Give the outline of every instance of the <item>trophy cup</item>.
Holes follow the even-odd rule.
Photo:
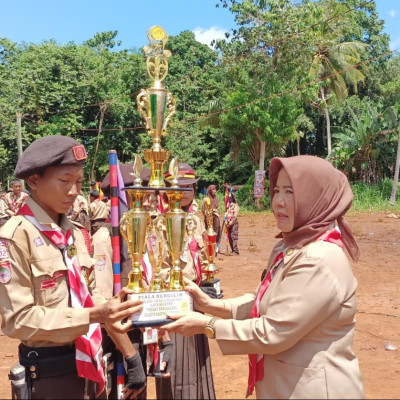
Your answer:
[[[178,187],[178,159],[172,159],[169,166],[169,171],[174,178],[172,187],[165,187],[163,176],[164,165],[171,153],[161,147],[161,137],[166,135],[166,129],[170,119],[175,113],[175,102],[171,93],[163,87],[163,81],[168,71],[168,58],[172,55],[165,47],[168,37],[164,29],[158,26],[153,26],[147,33],[151,45],[143,48],[144,52],[147,57],[146,62],[148,74],[153,81],[152,86],[148,89],[142,89],[137,98],[138,109],[145,121],[146,129],[152,137],[152,148],[144,151],[144,158],[150,164],[151,176],[147,187],[142,187],[137,176],[134,182],[134,186],[125,188],[132,199],[133,208],[124,215],[121,220],[121,233],[128,245],[129,252],[133,260],[133,267],[129,277],[129,283],[128,288],[132,288],[135,292],[131,297],[137,297],[143,301],[143,308],[141,312],[132,315],[133,327],[145,327],[161,325],[171,321],[167,318],[167,314],[180,313],[193,309],[193,299],[185,289],[180,262],[180,258],[183,248],[186,219],[186,213],[180,209],[180,203],[184,192],[192,189]],[[167,193],[169,205],[169,210],[163,217],[166,228],[165,238],[156,226],[156,221],[152,221],[158,237],[161,243],[165,239],[173,264],[170,269],[170,279],[168,290],[165,290],[160,274],[161,250],[157,256],[152,250],[147,238],[147,250],[155,275],[150,285],[150,291],[146,293],[142,283],[137,282],[141,279],[141,258],[145,249],[146,235],[152,223],[148,212],[143,210],[143,198],[149,190],[157,193],[160,189]],[[138,167],[133,174],[140,177],[141,158],[137,156]]]
[[[148,249],[149,259],[151,264],[154,271],[154,277],[151,282],[150,287],[150,292],[159,292],[165,290],[165,286],[162,278],[161,277],[161,264],[163,260],[164,256],[163,247],[163,241],[156,230],[155,233],[150,234],[147,242],[148,244]]]
[[[129,258],[132,258],[132,269],[129,274],[128,288],[132,290],[136,293],[140,293],[145,291],[143,283],[141,268],[141,259],[144,252],[146,231],[150,218],[149,212],[142,210],[143,198],[146,194],[141,185],[140,173],[143,167],[140,157],[136,156],[133,168],[134,186],[126,189],[130,197],[133,208],[124,214],[120,221],[120,231],[127,244]]]
[[[213,212],[211,206],[211,202],[208,196],[205,200],[205,211],[207,222],[208,229],[203,233],[203,238],[207,260],[203,264],[202,268],[202,272],[206,275],[206,279],[202,281],[202,286],[207,287],[212,287],[216,290],[216,294],[217,298],[221,298],[222,296],[220,285],[220,280],[214,276],[218,273],[218,267],[214,264],[214,260],[216,252],[217,234],[213,228]]]

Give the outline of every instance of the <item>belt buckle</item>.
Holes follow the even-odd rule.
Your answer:
[[[39,356],[37,352],[33,350],[32,350],[27,354],[27,358],[38,358],[38,356]]]

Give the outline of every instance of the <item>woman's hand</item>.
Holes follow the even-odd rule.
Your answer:
[[[190,280],[184,277],[185,289],[188,292],[192,295],[194,302],[195,309],[202,312],[207,312],[207,309],[210,304],[210,297],[201,290],[197,284]]]
[[[205,327],[211,318],[211,317],[194,311],[183,314],[179,314],[169,315],[167,317],[175,321],[165,325],[159,328],[169,332],[173,332],[181,334],[184,336],[188,337],[192,336],[196,334],[204,334],[205,330]]]

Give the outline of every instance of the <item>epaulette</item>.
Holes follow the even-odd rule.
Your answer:
[[[83,225],[76,221],[70,220],[69,220],[71,223],[80,229],[83,228],[85,228]]]
[[[22,216],[12,216],[0,229],[0,237],[6,239],[12,239],[13,236],[16,229],[21,223],[22,222],[24,217]]]

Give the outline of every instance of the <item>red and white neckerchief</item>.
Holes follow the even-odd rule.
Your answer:
[[[257,382],[263,379],[264,366],[264,358],[263,354],[249,354],[249,373],[247,394],[246,397],[247,397],[253,393],[256,381]],[[250,314],[250,318],[259,318],[259,308],[260,302],[264,294],[272,280],[277,268],[283,260],[283,252],[280,252],[275,258],[271,267],[261,284],[255,300]]]
[[[153,268],[150,261],[147,251],[141,259],[142,273],[142,275],[148,286],[150,284],[154,277],[154,273]]]
[[[61,249],[63,253],[65,263],[67,267],[67,274],[70,291],[71,304],[73,308],[80,308],[93,307],[93,302],[90,295],[77,258],[75,254],[69,255],[67,250],[73,245],[73,237],[69,229],[66,234],[58,227],[54,228],[50,228],[39,223],[28,205],[24,204],[17,214],[22,215],[46,236],[50,241]],[[89,379],[99,384],[98,395],[103,391],[105,382],[103,369],[102,350],[102,337],[100,323],[91,323],[87,333],[75,339],[76,355],[76,361],[78,376]]]
[[[17,213],[20,207],[28,196],[24,193],[22,193],[16,196],[12,195],[12,204],[11,204],[13,212],[16,213]]]
[[[193,261],[194,266],[196,271],[196,284],[200,286],[202,276],[201,269],[201,262],[199,254],[199,246],[197,241],[192,234],[188,239],[189,241],[189,248]]]

